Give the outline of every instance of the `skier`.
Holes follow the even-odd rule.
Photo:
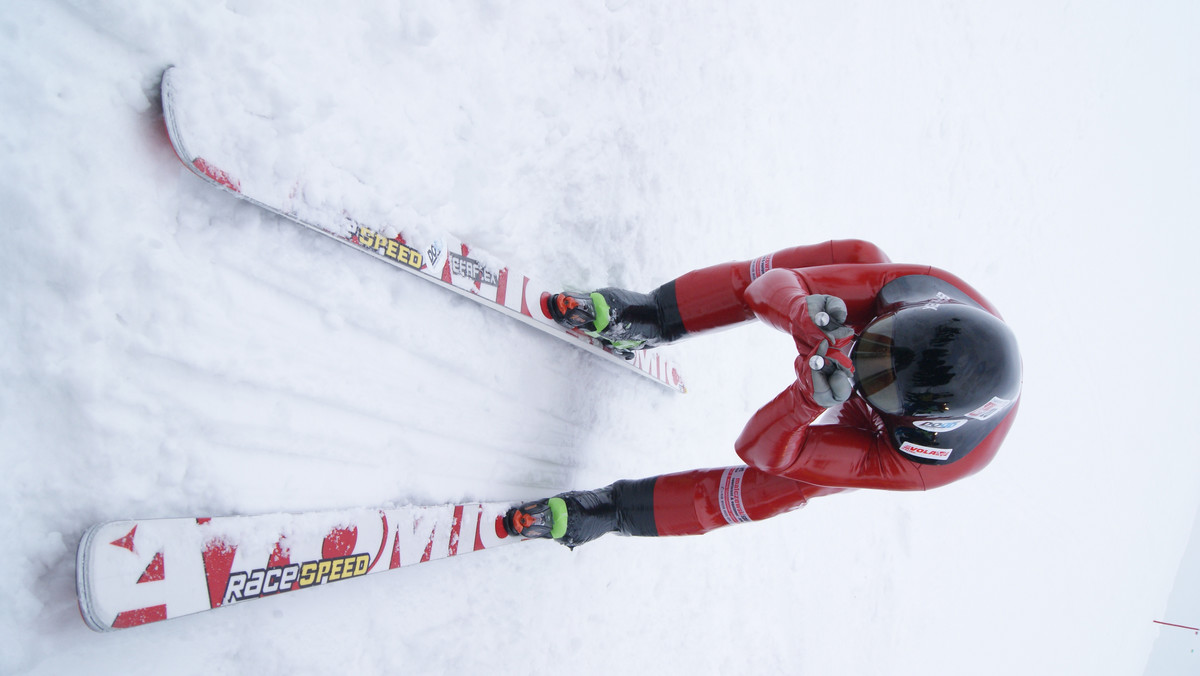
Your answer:
[[[805,505],[810,498],[856,489],[929,490],[973,474],[991,461],[1014,420],[1021,384],[1021,365],[1015,338],[992,305],[959,277],[929,266],[894,264],[876,245],[860,240],[838,240],[785,250],[750,261],[723,264],[690,272],[646,294],[608,287],[589,294],[559,293],[548,298],[544,310],[560,324],[587,332],[626,354],[756,318],[793,337],[800,356],[795,360],[796,381],[752,416],[734,445],[743,466],[699,470],[617,482],[597,490],[568,492],[510,509],[503,522],[512,536],[552,538],[572,548],[610,532],[637,536],[698,535],[726,525],[767,518]]]

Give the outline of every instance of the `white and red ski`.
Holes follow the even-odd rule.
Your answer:
[[[431,507],[425,506],[213,518],[180,518],[109,522],[94,526],[84,533],[77,551],[76,582],[80,610],[86,624],[95,631],[111,631],[201,612],[253,599],[285,593],[525,540],[507,535],[501,522],[509,503],[474,503]]]
[[[264,209],[372,255],[420,278],[437,284],[587,350],[611,362],[632,370],[678,392],[687,392],[679,367],[658,351],[636,351],[632,359],[626,359],[601,342],[578,331],[561,327],[550,318],[544,304],[552,290],[525,274],[500,263],[493,257],[447,233],[433,235],[400,230],[398,234],[387,236],[384,231],[395,231],[381,224],[360,223],[349,213],[329,213],[305,203],[303,186],[294,185],[283,194],[267,194],[270,190],[240,179],[216,164],[200,149],[192,147],[178,115],[179,97],[173,69],[168,69],[162,78],[162,99],[165,122],[174,150],[185,166],[202,179]]]

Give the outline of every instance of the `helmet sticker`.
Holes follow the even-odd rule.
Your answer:
[[[926,304],[922,306],[922,309],[932,310],[937,311],[940,304],[954,301],[950,296],[940,291],[938,291],[933,299],[930,299]]]
[[[1003,399],[999,397],[994,397],[982,406],[967,414],[967,417],[977,420],[985,420],[1002,411],[1011,403],[1011,400]]]
[[[924,446],[909,442],[905,442],[900,445],[900,450],[905,453],[912,456],[926,459],[937,460],[946,460],[951,454],[954,449],[943,449]]]
[[[920,429],[930,432],[947,432],[958,428],[967,423],[967,419],[953,419],[949,420],[924,420],[914,422],[914,426]]]

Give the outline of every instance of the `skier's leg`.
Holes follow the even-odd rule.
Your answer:
[[[727,525],[760,520],[803,507],[809,499],[840,492],[847,489],[822,487],[768,474],[756,469],[743,466],[718,469],[699,470],[657,477],[654,495],[654,516],[657,536],[702,534]]]
[[[638,536],[695,535],[731,524],[763,519],[801,507],[811,498],[839,492],[845,489],[821,487],[767,474],[756,469],[742,466],[719,469],[699,470],[629,481],[619,481],[607,487],[593,491],[575,491],[513,508],[506,517],[505,524],[511,534],[529,537],[551,537],[571,547],[587,542],[609,532]]]
[[[627,535],[655,535],[653,508],[654,477],[635,481],[619,481],[600,489],[587,491],[573,491],[524,504],[509,510],[504,519],[504,526],[511,535],[533,538],[552,538],[572,548],[610,532],[617,532]]]

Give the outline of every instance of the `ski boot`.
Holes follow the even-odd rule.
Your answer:
[[[553,497],[524,504],[510,509],[503,519],[503,524],[509,535],[529,538],[551,538],[571,548],[593,540],[606,533],[618,530],[617,516],[611,487],[591,491],[572,491]]]
[[[566,292],[550,295],[545,302],[545,311],[555,321],[565,327],[580,330],[610,346],[614,352],[628,359],[633,359],[634,350],[654,347],[665,342],[658,305],[655,296],[616,288],[605,288],[589,294]]]

